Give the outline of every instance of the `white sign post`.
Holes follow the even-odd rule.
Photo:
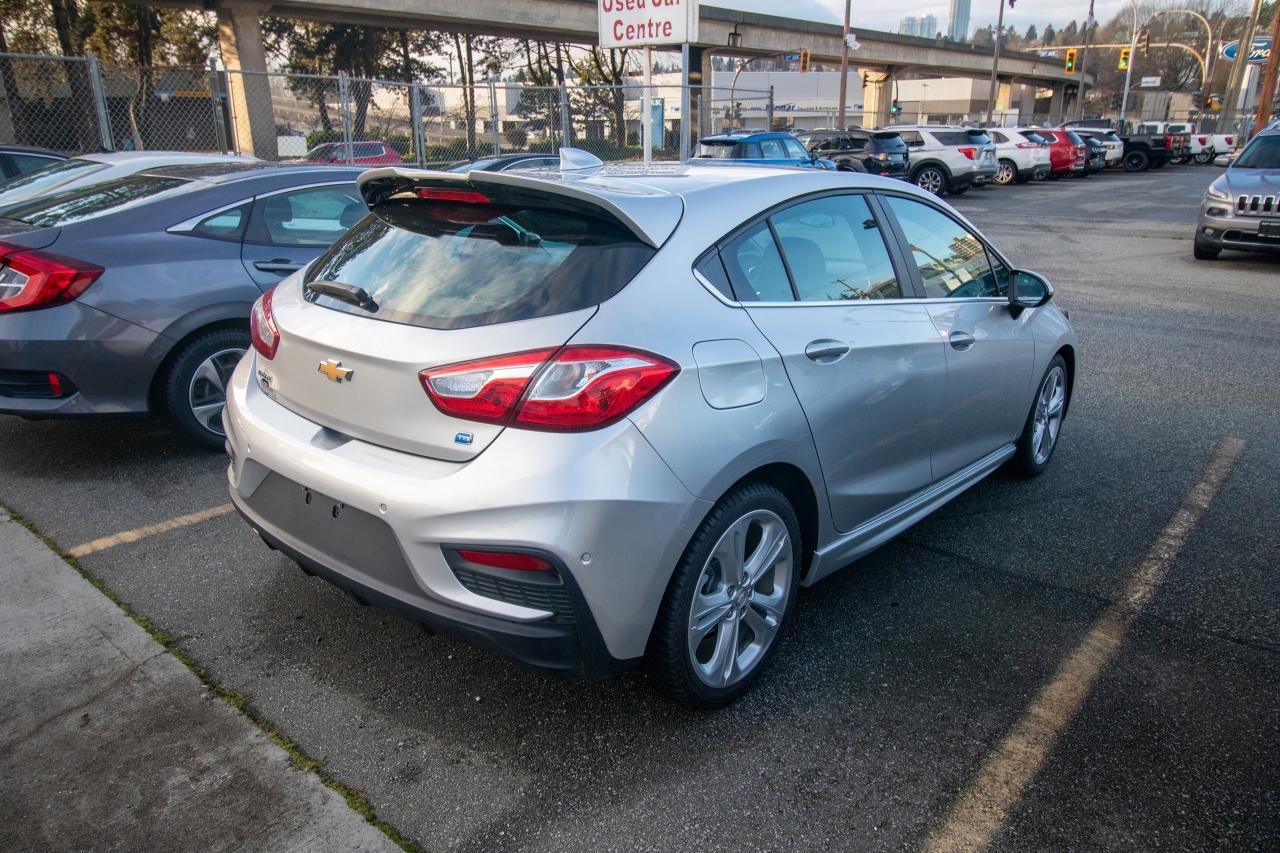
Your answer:
[[[651,162],[653,141],[651,77],[652,65],[651,50],[654,45],[677,45],[697,40],[698,22],[698,0],[598,0],[598,31],[599,43],[602,48],[644,47],[642,104],[641,111],[643,156],[646,164]],[[688,121],[688,116],[681,116],[681,121]]]

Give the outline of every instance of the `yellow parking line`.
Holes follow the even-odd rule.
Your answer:
[[[1134,618],[1140,613],[1164,578],[1170,566],[1203,517],[1245,446],[1239,438],[1225,438],[1219,443],[1199,480],[1186,494],[1177,511],[1129,578],[1121,598],[1107,607],[998,746],[987,757],[973,780],[954,804],[943,826],[933,836],[925,848],[932,853],[984,850],[1038,772],[1054,743],[1089,693],[1101,671],[1116,652]]]
[[[234,508],[231,503],[227,503],[197,512],[172,518],[147,526],[121,532],[109,536],[96,539],[70,549],[67,554],[78,558],[119,545],[136,541],[157,534],[196,524],[232,512]]]

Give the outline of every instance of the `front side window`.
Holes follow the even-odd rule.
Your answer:
[[[249,224],[247,240],[253,243],[283,246],[312,247],[327,247],[364,216],[367,208],[353,183],[336,186],[312,187],[268,196],[257,201]]]
[[[927,298],[975,298],[1000,296],[1000,282],[993,270],[985,248],[977,236],[937,209],[923,203],[896,196],[888,196],[886,200],[906,237],[915,263],[919,269]]]
[[[864,197],[857,195],[838,195],[804,202],[777,213],[771,219],[794,282],[799,301],[838,301],[902,297],[902,293],[877,221]]]
[[[780,139],[765,139],[760,141],[761,152],[764,159],[786,159],[788,155]]]
[[[782,142],[787,152],[787,156],[791,158],[804,159],[808,157],[808,153],[804,147],[797,141],[793,139],[783,139]]]

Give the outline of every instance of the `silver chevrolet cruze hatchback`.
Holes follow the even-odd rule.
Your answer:
[[[560,171],[442,173],[393,168],[368,171],[358,183],[371,212],[321,257],[258,300],[251,321],[254,348],[233,373],[225,415],[232,499],[266,543],[364,602],[403,611],[427,628],[448,632],[535,667],[598,676],[643,663],[657,684],[683,703],[706,706],[726,703],[750,687],[775,651],[800,585],[812,584],[887,541],[1005,463],[1034,476],[1050,462],[1070,400],[1077,362],[1077,341],[1046,280],[1018,269],[946,203],[901,182],[852,173],[749,166],[677,165],[586,167],[571,153]]]

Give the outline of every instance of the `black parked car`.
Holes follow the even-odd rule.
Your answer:
[[[908,147],[896,131],[875,131],[859,129],[837,130],[820,129],[797,134],[797,138],[812,153],[835,162],[839,170],[862,172],[906,179],[908,170],[909,154]]]
[[[1096,174],[1104,171],[1106,167],[1106,157],[1107,147],[1102,141],[1090,135],[1079,134],[1086,146],[1086,168],[1084,174]]]

